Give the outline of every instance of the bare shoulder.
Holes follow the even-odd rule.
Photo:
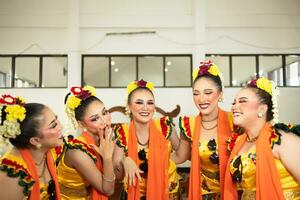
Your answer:
[[[20,199],[24,196],[23,193],[23,189],[18,183],[19,179],[16,177],[11,177],[7,176],[7,174],[1,171],[0,174],[0,185],[1,191],[6,191],[4,192],[0,192],[0,199]]]

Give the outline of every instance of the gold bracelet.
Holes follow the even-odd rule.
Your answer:
[[[114,176],[110,179],[105,177],[103,173],[102,176],[102,177],[104,181],[110,182],[114,182],[116,178],[115,174],[112,175]]]

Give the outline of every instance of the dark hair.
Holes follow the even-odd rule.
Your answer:
[[[87,108],[92,102],[97,101],[102,103],[102,101],[98,98],[94,96],[91,96],[84,100],[81,100],[80,105],[76,108],[75,109],[75,119],[78,121],[82,120],[82,119],[85,114]]]
[[[29,139],[38,135],[38,130],[40,126],[40,120],[39,118],[46,107],[45,105],[37,103],[29,103],[24,105],[24,107],[26,110],[26,116],[24,120],[20,123],[20,127],[21,133],[20,135],[16,136],[16,138],[10,138],[9,140],[11,144],[18,148],[29,148],[31,145],[29,141]]]
[[[223,91],[222,82],[219,76],[215,76],[210,74],[203,74],[205,75],[198,76],[193,82],[192,88],[193,86],[194,88],[194,84],[200,79],[204,77],[205,78],[207,78],[213,81],[217,86],[220,92],[222,92]]]
[[[246,88],[250,88],[251,89],[256,93],[259,98],[260,103],[265,104],[266,104],[268,108],[267,110],[266,119],[268,122],[272,120],[274,118],[273,113],[273,109],[272,111],[273,106],[272,97],[270,94],[263,90],[259,88],[249,85],[247,85]]]
[[[139,87],[135,89],[128,95],[127,101],[127,105],[130,105],[131,104],[131,100],[133,95],[136,91],[144,90],[149,91],[152,95],[154,98],[154,94],[153,93],[149,88],[145,87]]]

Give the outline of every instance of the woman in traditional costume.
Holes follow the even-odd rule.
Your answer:
[[[0,199],[11,200],[25,199],[36,200],[60,200],[60,193],[56,174],[55,161],[57,156],[54,148],[62,144],[63,140],[62,133],[62,127],[57,117],[50,108],[42,104],[34,103],[25,103],[23,99],[19,97],[13,97],[10,95],[2,95],[0,99],[0,143],[6,143],[6,139],[13,145],[12,149],[8,150],[0,160]]]
[[[163,117],[159,119],[153,119],[153,115],[155,111],[155,101],[153,93],[153,84],[142,80],[131,82],[127,87],[128,92],[127,109],[131,118],[130,124],[122,124],[116,127],[114,131],[117,137],[117,146],[114,155],[114,161],[115,171],[119,179],[124,178],[124,189],[120,199],[138,200],[142,199],[153,200],[157,200],[178,199],[178,191],[179,187],[178,176],[176,172],[176,165],[170,158],[171,149],[176,150],[179,140],[169,117]]]
[[[227,161],[229,156],[226,142],[233,129],[231,112],[229,113],[221,109],[218,104],[223,98],[223,90],[221,75],[219,69],[215,64],[208,60],[200,63],[200,66],[193,71],[193,96],[194,102],[200,113],[194,117],[180,117],[179,122],[181,133],[181,144],[178,150],[173,156],[173,160],[177,163],[181,163],[189,159],[191,160],[188,200],[204,199],[210,200],[221,199],[223,193],[225,172]]]
[[[225,182],[225,193],[224,198],[233,200],[238,199],[249,200],[247,199],[266,200],[284,200],[282,199],[293,200],[300,199],[300,161],[298,153],[300,152],[300,127],[278,123],[277,97],[278,91],[274,82],[264,78],[260,78],[255,80],[250,81],[247,86],[239,91],[234,100],[232,108],[234,123],[245,130],[242,135],[231,139],[230,147],[231,153],[227,168]]]
[[[112,156],[115,143],[112,139],[113,135],[110,126],[111,117],[104,104],[96,96],[95,88],[88,86],[82,87],[72,87],[71,92],[67,95],[65,100],[67,113],[69,118],[75,127],[79,127],[83,130],[80,135],[74,138],[74,137],[69,136],[63,147],[63,152],[60,157],[57,168],[58,174],[58,179],[60,187],[62,199],[75,200],[84,200],[88,199],[97,200],[106,200],[114,191],[115,178],[112,161]]]

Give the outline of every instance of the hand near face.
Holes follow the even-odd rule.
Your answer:
[[[98,130],[99,138],[99,146],[93,145],[92,146],[95,151],[99,154],[100,154],[103,159],[111,159],[113,154],[115,143],[115,142],[113,139],[113,135],[112,128],[108,126],[104,127],[100,127]]]

